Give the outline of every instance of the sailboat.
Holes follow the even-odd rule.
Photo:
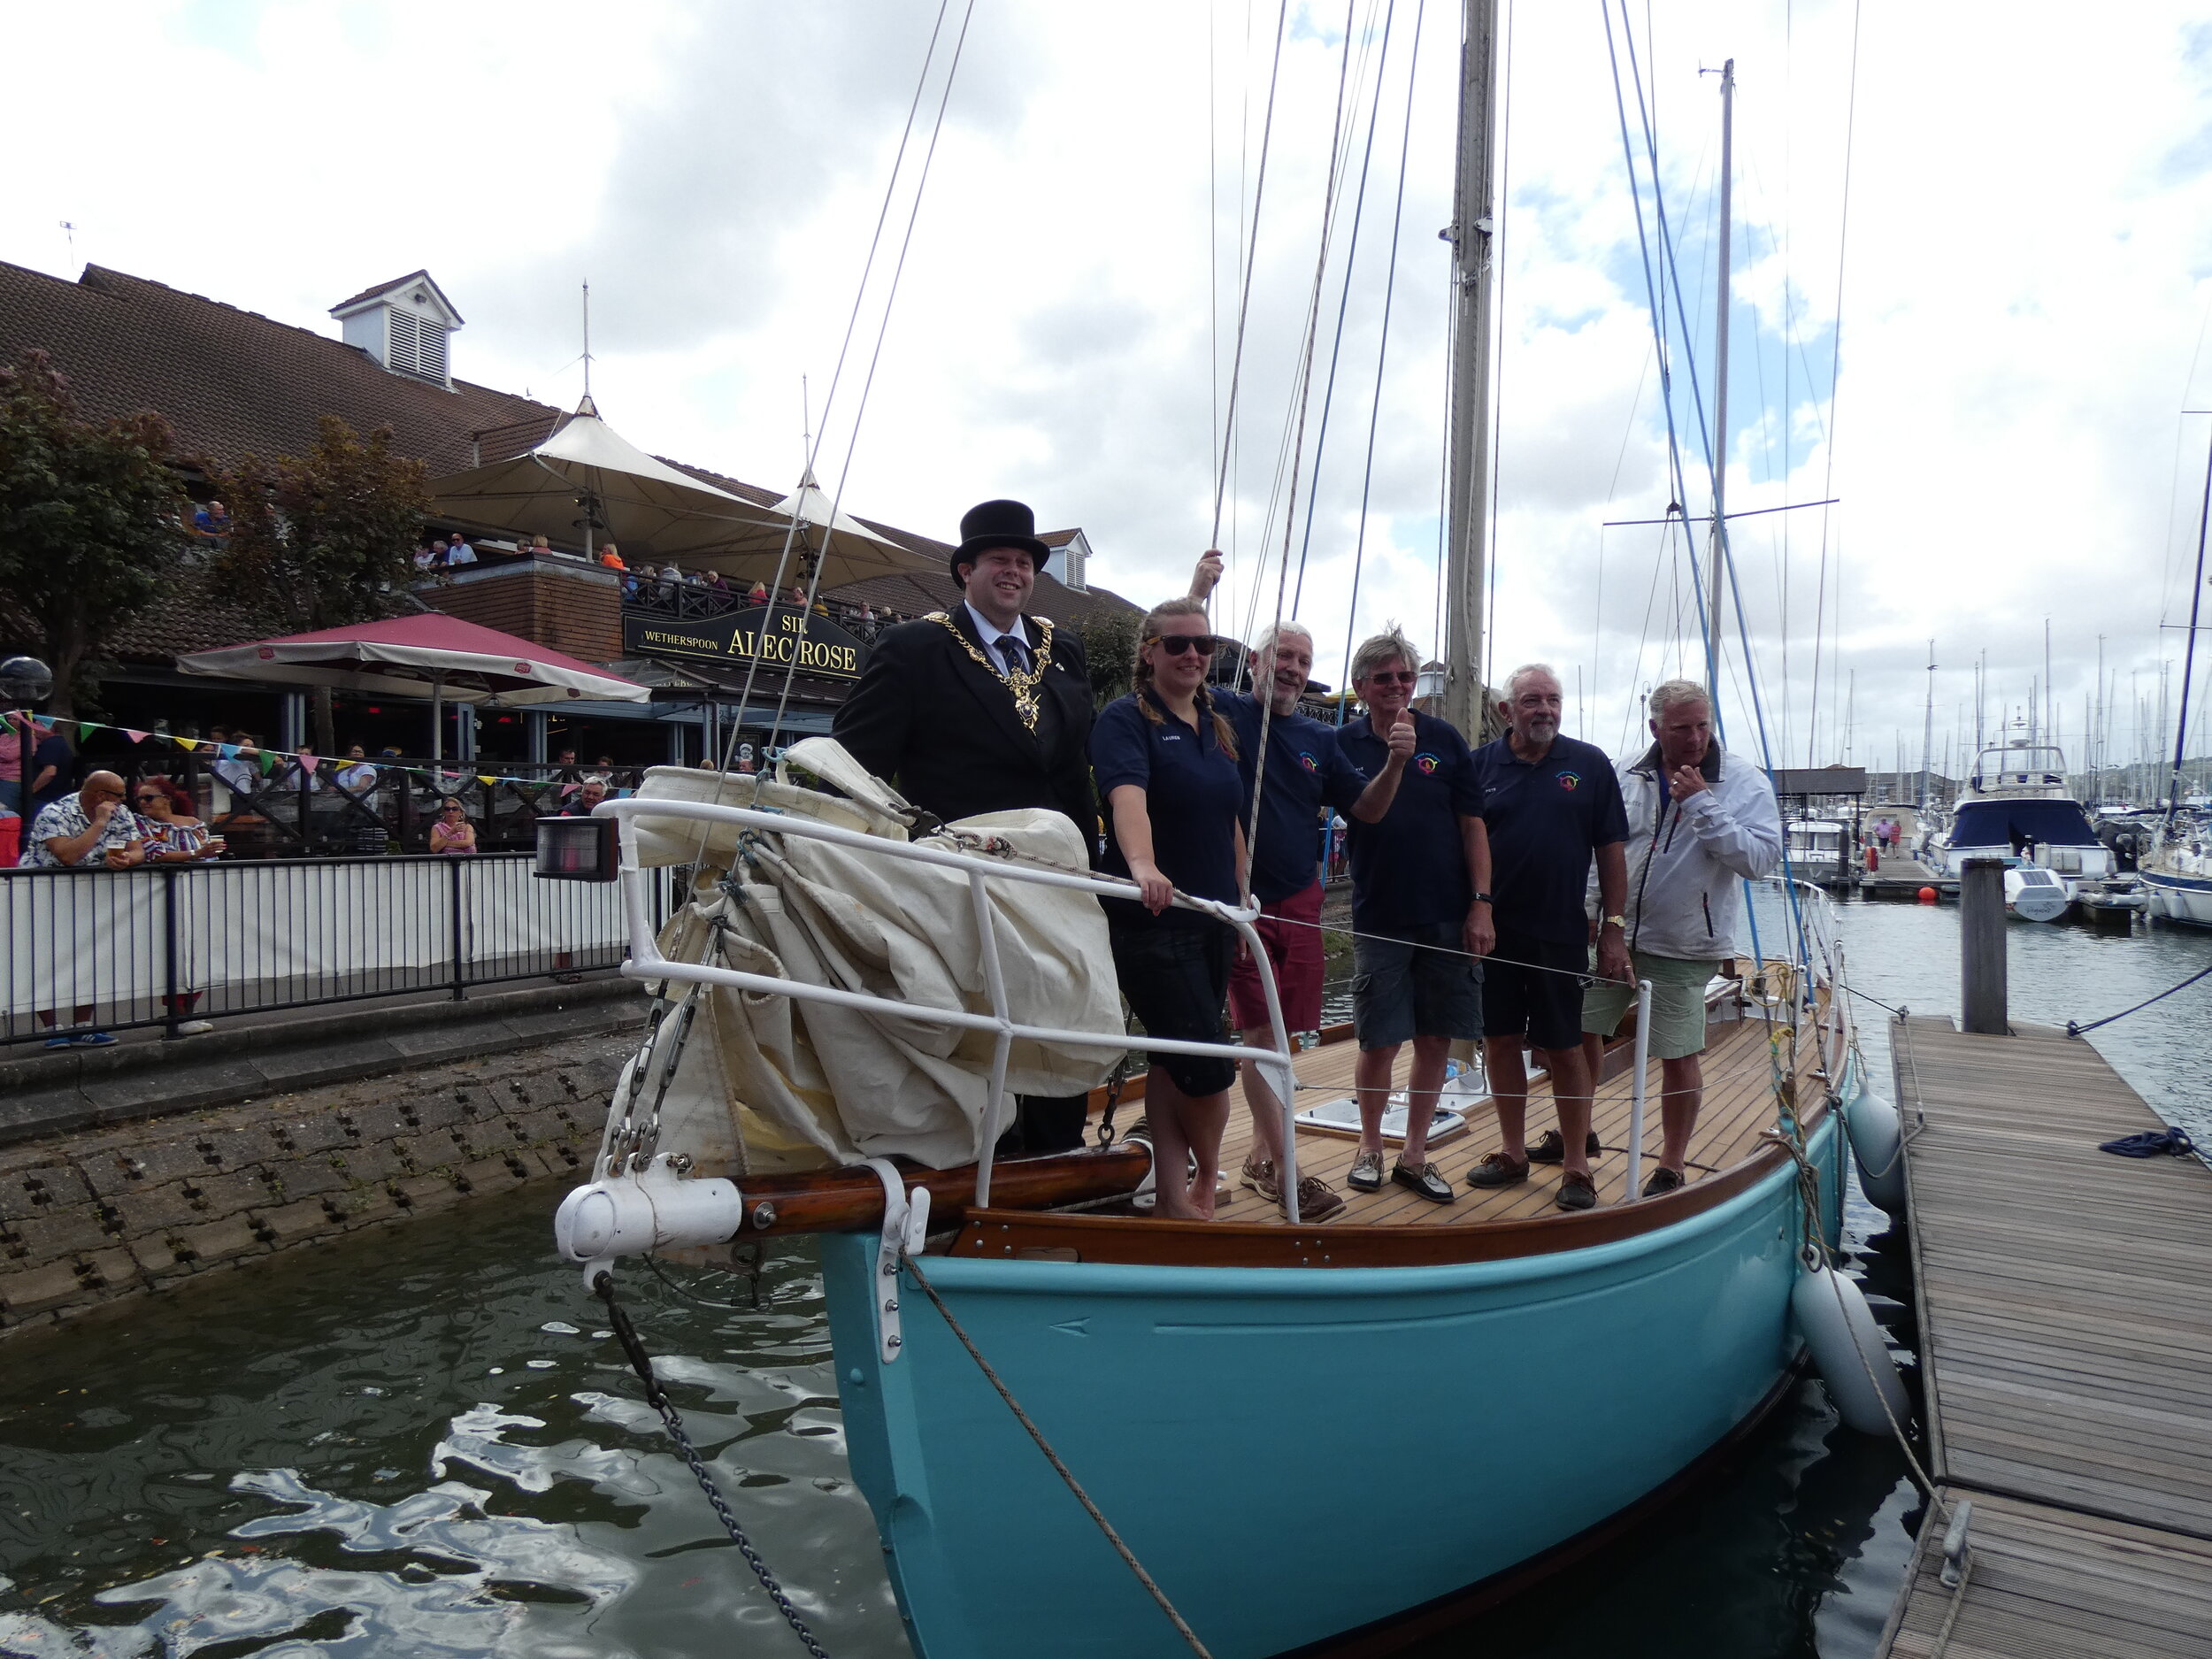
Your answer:
[[[1102,1120],[1118,1092],[1104,1079],[1122,1051],[1217,1050],[1131,1035],[1083,1003],[1080,963],[1110,984],[1094,899],[1128,888],[1077,872],[1044,826],[1012,813],[932,832],[826,740],[808,740],[767,778],[659,771],[600,815],[618,820],[633,974],[656,992],[651,1032],[621,1079],[592,1178],[562,1205],[560,1246],[608,1295],[620,1258],[646,1252],[715,1266],[762,1239],[806,1233],[819,1241],[847,1446],[915,1652],[929,1659],[1202,1653],[1251,1659],[1359,1641],[1378,1652],[1496,1600],[1648,1517],[1755,1429],[1806,1362],[1793,1301],[1842,1294],[1826,1254],[1841,1225],[1845,1130],[1880,1164],[1880,1110],[1866,1088],[1832,913],[1816,888],[1790,892],[1792,950],[1739,967],[1708,990],[1708,1091],[1686,1187],[1640,1198],[1647,1102],[1657,1074],[1637,1037],[1614,1056],[1597,1102],[1599,1207],[1555,1211],[1554,1171],[1442,1208],[1386,1187],[1319,1226],[1298,1216],[1298,1175],[1343,1178],[1352,1147],[1291,1121],[1299,1093],[1347,1093],[1355,1048],[1342,1028],[1301,1053],[1274,1015],[1269,1047],[1222,1050],[1268,1068],[1286,1110],[1285,1210],[1240,1196],[1211,1224],[1147,1217],[1132,1205],[1151,1163],[1145,1142],[998,1164],[994,1148],[1017,1092],[1092,1084]],[[1456,425],[1448,666],[1460,707],[1474,706],[1485,444]],[[1470,38],[1455,245],[1463,303],[1486,303],[1490,227],[1488,35]],[[690,866],[694,902],[657,937],[643,899],[657,864]],[[1480,316],[1462,319],[1456,402],[1482,409]],[[1494,1120],[1463,1095],[1471,1156],[1498,1145]],[[1887,1364],[1862,1307],[1857,1361]],[[1182,901],[1251,935],[1250,911]]]
[[[2212,927],[2212,815],[2185,801],[2184,772],[2193,662],[2202,598],[2205,590],[2208,531],[2212,531],[2212,457],[2208,457],[2205,500],[2193,580],[2192,600],[2178,721],[2165,812],[2150,854],[2138,864],[2139,877],[2151,916],[2184,925]]]

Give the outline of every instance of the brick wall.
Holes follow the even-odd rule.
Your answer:
[[[416,589],[419,597],[438,611],[520,637],[590,663],[607,664],[623,656],[618,579],[614,572],[576,564],[532,559],[480,565],[457,572],[444,584],[426,584]]]
[[[371,1078],[179,1119],[174,1117],[39,1141],[0,1152],[0,1334],[57,1320],[103,1302],[166,1288],[205,1271],[365,1227],[395,1223],[534,1181],[578,1181],[595,1152],[614,1079],[635,1039],[595,1034],[529,1051],[463,1061],[396,1077]]]

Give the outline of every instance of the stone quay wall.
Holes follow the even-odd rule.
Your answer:
[[[435,1212],[533,1181],[579,1180],[595,1155],[617,1073],[637,1041],[634,1032],[600,1032],[521,1051],[483,1056],[194,1113],[173,1115],[0,1148],[0,1338],[295,1247]]]

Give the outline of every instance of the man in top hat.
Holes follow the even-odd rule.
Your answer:
[[[833,735],[872,772],[895,782],[908,800],[946,822],[987,812],[1039,807],[1059,810],[1074,821],[1087,845],[1096,841],[1097,819],[1086,750],[1094,705],[1081,641],[1073,632],[1022,614],[1048,549],[1035,535],[1031,508],[1017,501],[984,502],[965,514],[949,568],[964,599],[948,611],[889,628],[878,640],[857,684],[833,719]]]
[[[1081,641],[1073,632],[1022,614],[1048,549],[1035,534],[1032,510],[1020,502],[995,499],[964,514],[949,571],[963,599],[947,611],[888,628],[878,637],[862,677],[834,718],[832,735],[872,773],[893,781],[909,802],[947,822],[988,812],[1039,807],[1060,811],[1074,822],[1087,847],[1095,847],[1098,822],[1087,752],[1094,703]],[[1073,1098],[1022,1098],[1014,1149],[1036,1155],[1079,1146],[1087,1102]]]

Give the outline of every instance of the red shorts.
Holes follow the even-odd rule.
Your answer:
[[[1279,902],[1265,904],[1255,927],[1272,964],[1286,1032],[1317,1031],[1320,1025],[1324,977],[1324,953],[1319,922],[1325,892],[1318,879],[1309,888]],[[1270,1024],[1264,989],[1258,969],[1247,952],[1240,949],[1231,972],[1228,992],[1233,1025],[1240,1031],[1267,1028]]]

